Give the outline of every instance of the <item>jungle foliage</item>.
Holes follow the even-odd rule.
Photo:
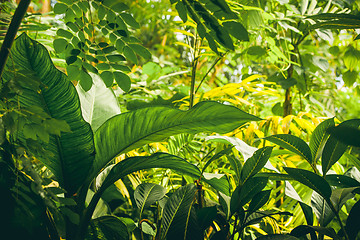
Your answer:
[[[49,1],[1,1],[0,26],[2,46],[0,52],[0,190],[2,194],[2,233],[16,239],[191,239],[313,239],[358,239],[360,214],[360,151],[359,86],[358,81],[360,57],[358,44],[360,23],[359,5],[356,1],[286,0],[257,1],[193,0],[149,1],[91,0],[58,0],[50,13],[42,14],[38,12]]]

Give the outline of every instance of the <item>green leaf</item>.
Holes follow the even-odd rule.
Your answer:
[[[314,221],[313,217],[313,213],[312,208],[308,205],[304,203],[299,201],[299,203],[304,214],[306,221],[308,225],[313,225]]]
[[[355,240],[360,230],[360,225],[358,224],[360,220],[360,200],[358,200],[352,207],[347,218],[345,228],[350,240]]]
[[[150,60],[151,58],[151,53],[146,48],[139,44],[128,44],[129,47],[137,54],[142,57],[146,60]]]
[[[299,155],[309,162],[312,166],[313,163],[312,158],[312,154],[310,149],[306,142],[301,139],[298,137],[292,135],[286,134],[277,134],[279,135],[274,135],[264,138],[264,139],[272,142],[282,147]]]
[[[320,157],[325,143],[329,135],[327,132],[327,128],[328,129],[335,126],[334,119],[335,118],[331,118],[324,121],[317,126],[312,134],[309,145],[311,150],[312,156],[314,160],[313,162],[316,163],[317,161]]]
[[[286,234],[270,234],[268,235],[264,235],[257,238],[255,239],[260,240],[299,240],[299,239],[293,236]]]
[[[180,2],[179,0],[175,6],[176,9],[178,13],[180,18],[181,18],[184,23],[187,22],[187,11],[185,6],[182,0],[180,0]]]
[[[150,156],[145,156],[131,157],[124,160],[116,164],[110,171],[100,188],[98,192],[102,192],[109,186],[119,179],[131,173],[141,170],[153,168],[162,168],[171,169],[190,176],[197,178],[201,176],[200,170],[194,165],[189,163],[185,160],[179,157],[165,153],[156,153]]]
[[[75,193],[83,183],[88,174],[94,159],[94,155],[93,134],[90,125],[84,121],[81,114],[80,103],[75,88],[64,73],[60,72],[53,64],[45,47],[37,42],[30,39],[26,34],[22,34],[16,40],[11,50],[11,54],[13,61],[8,61],[7,69],[13,69],[13,62],[17,70],[25,70],[37,76],[41,82],[41,91],[36,91],[24,88],[19,98],[20,105],[24,108],[31,108],[38,107],[42,109],[53,118],[66,121],[71,128],[71,132],[65,132],[58,136],[51,135],[48,143],[41,143],[42,147],[52,154],[46,156],[34,155],[41,161],[52,171],[60,185],[70,194]],[[5,71],[3,77],[4,81],[8,81],[13,78],[13,74],[9,71]]]
[[[316,217],[317,217],[318,221],[320,225],[321,226],[325,227],[334,219],[335,215],[331,208],[325,199],[318,193],[314,191],[311,197],[311,205]]]
[[[56,52],[58,53],[62,53],[66,48],[66,47],[68,44],[67,40],[66,40],[62,38],[58,38],[53,41],[53,45]]]
[[[136,29],[140,28],[140,26],[138,22],[130,15],[132,14],[124,13],[120,13],[121,18],[130,26]]]
[[[106,87],[108,88],[111,87],[114,81],[114,77],[113,72],[107,71],[102,71],[104,72],[100,73],[100,76],[104,82]]]
[[[59,36],[64,37],[68,39],[71,39],[73,36],[73,34],[69,31],[63,29],[59,29],[56,34]],[[57,40],[56,38],[55,40]]]
[[[126,74],[122,72],[116,71],[117,72],[113,72],[114,78],[119,87],[124,91],[127,92],[130,90],[131,86],[131,82],[130,77]]]
[[[316,238],[316,236],[315,232],[317,232],[323,235],[329,236],[331,239],[340,240],[340,239],[333,228],[328,228],[317,226],[301,225],[299,226],[298,226],[291,231],[291,235],[297,237],[304,237],[309,233]]]
[[[337,162],[347,149],[347,145],[339,141],[335,136],[331,135],[328,139],[324,147],[324,149],[322,155],[322,167],[323,175],[325,175],[332,166],[333,165]],[[348,120],[343,122],[337,126],[337,127],[341,128],[345,126],[346,127],[359,127],[360,123],[360,119],[351,119],[353,120]],[[347,135],[345,135],[344,138],[348,137],[351,138],[351,134]]]
[[[342,124],[334,128],[328,129],[328,131],[331,135],[344,144],[351,146],[360,147],[360,131],[358,127],[359,123],[356,123],[356,121],[360,122],[360,119],[356,120],[357,119],[350,120],[354,123],[352,126],[350,126]]]
[[[341,187],[339,188],[359,187],[360,185],[360,183],[355,179],[351,177],[344,175],[332,174],[330,174],[325,176],[326,181],[332,186]]]
[[[160,185],[152,183],[143,183],[139,185],[138,185],[134,192],[134,198],[137,206],[140,210],[140,215],[143,211],[145,207],[146,208],[158,201],[164,197],[166,193],[166,189]]]
[[[80,80],[79,85],[80,83],[80,85],[84,91],[89,91],[91,89],[92,85],[92,79],[90,75],[90,74],[85,71],[81,71],[79,76]]]
[[[99,172],[110,160],[120,154],[142,146],[148,143],[162,141],[168,137],[174,135],[181,133],[188,133],[193,134],[201,132],[211,132],[226,133],[231,131],[250,121],[256,121],[261,119],[234,107],[210,101],[208,102],[201,102],[197,104],[191,109],[187,111],[164,107],[155,107],[140,109],[113,117],[100,127],[96,132],[94,137],[97,153],[94,168],[95,173]]]
[[[113,216],[104,216],[91,220],[88,233],[87,239],[103,239],[101,238],[110,239],[127,240],[129,239],[129,235],[127,226],[120,218]]]
[[[217,207],[215,206],[211,206],[213,207],[204,207],[198,210],[197,213],[197,217],[199,224],[199,225],[203,231],[209,227],[210,227],[212,223],[215,219],[217,215]]]
[[[321,195],[324,199],[329,200],[330,200],[331,195],[332,191],[330,186],[326,181],[325,179],[318,175],[314,173],[307,170],[301,169],[292,168],[284,167],[284,170],[292,177],[299,182],[307,186],[315,191]]]
[[[357,71],[353,71],[349,70],[344,73],[343,74],[343,80],[346,86],[349,87],[353,86],[353,85],[356,81],[359,74]]]
[[[56,3],[54,7],[54,13],[57,14],[64,14],[69,7],[66,4],[62,3]]]
[[[234,191],[231,197],[230,205],[230,209],[231,215],[238,211],[244,205],[249,201],[267,185],[268,179],[269,178],[263,177],[254,177],[252,178],[251,178],[242,185],[237,186],[237,187]]]
[[[107,88],[103,82],[98,75],[92,74],[91,75],[94,82],[94,85],[89,91],[85,92],[80,85],[75,86],[80,99],[81,105],[82,115],[85,121],[89,122],[94,132],[108,119],[120,113],[120,107],[117,99],[114,92],[111,88]]]
[[[228,22],[223,22],[223,25],[232,36],[241,41],[249,41],[248,33],[247,31],[241,23],[233,21],[226,21]]]
[[[270,156],[272,151],[272,147],[265,147],[260,149],[259,149],[254,153],[252,157],[251,157],[247,160],[242,168],[240,178],[240,183],[244,183],[250,178],[254,175],[256,174],[264,167]]]
[[[128,46],[126,46],[123,48],[123,52],[126,58],[135,64],[137,64],[138,60],[137,62],[137,58],[134,51]]]
[[[190,184],[179,188],[167,201],[164,208],[163,212],[163,216],[161,224],[162,228],[161,227],[160,239],[190,239],[199,240],[203,239],[203,233],[199,229],[198,224],[196,224],[196,214],[192,208],[194,202],[196,197],[197,189],[194,184]]]
[[[247,214],[249,215],[256,211],[266,204],[270,197],[271,191],[272,190],[265,190],[267,191],[262,191],[257,193],[252,199],[247,210]]]

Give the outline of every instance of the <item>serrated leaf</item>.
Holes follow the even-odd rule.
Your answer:
[[[326,181],[325,179],[314,173],[307,170],[301,169],[292,168],[284,167],[284,170],[292,177],[299,182],[307,186],[312,189],[318,193],[325,199],[329,202],[331,195],[332,191],[330,186]]]
[[[312,154],[310,149],[306,142],[301,139],[298,137],[292,135],[286,134],[276,134],[278,135],[274,135],[264,138],[264,139],[272,142],[282,147],[299,155],[309,162],[312,166],[313,163],[312,158]]]

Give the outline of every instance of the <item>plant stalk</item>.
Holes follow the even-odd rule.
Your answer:
[[[25,15],[30,4],[31,0],[21,0],[18,6],[15,11],[14,15],[11,21],[7,32],[0,50],[0,79],[1,77],[3,72],[12,46],[19,28],[23,18]]]

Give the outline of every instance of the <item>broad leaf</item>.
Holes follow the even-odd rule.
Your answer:
[[[239,209],[249,201],[259,192],[266,186],[268,179],[269,178],[263,177],[253,177],[244,183],[244,185],[239,185],[234,191],[231,197],[230,205],[230,209],[231,215],[238,211]]]
[[[325,227],[334,219],[335,215],[331,208],[324,198],[318,193],[314,191],[311,197],[311,205],[320,225],[320,226]]]
[[[337,162],[347,149],[347,145],[338,140],[335,136],[331,135],[327,141],[324,147],[324,149],[322,155],[322,169],[324,176],[332,166],[333,165]],[[360,124],[360,119],[354,119],[346,121],[345,121],[338,125],[338,127],[355,127],[357,128]]]
[[[97,131],[94,137],[96,152],[96,157],[91,178],[104,167],[111,159],[120,154],[142,146],[148,143],[162,141],[170,136],[181,133],[189,133],[193,134],[201,132],[211,132],[226,133],[233,130],[247,122],[260,120],[259,118],[231,106],[227,106],[216,102],[201,102],[197,104],[191,109],[187,111],[164,107],[155,107],[140,109],[113,117],[103,124]]]
[[[78,92],[81,104],[81,108],[83,117],[91,126],[94,132],[108,119],[115,115],[120,114],[120,107],[117,99],[114,92],[111,88],[107,88],[104,83],[99,76],[94,74],[90,74],[92,77],[94,83],[90,90],[86,92],[82,88],[79,84],[76,87],[77,92]]]
[[[163,216],[161,224],[161,232],[160,239],[195,239],[203,239],[203,235],[199,227],[196,223],[196,214],[192,208],[194,202],[196,197],[197,189],[195,185],[190,184],[179,188],[168,200],[165,205],[163,212]]]
[[[262,206],[266,204],[270,197],[271,191],[272,190],[265,190],[267,191],[262,191],[256,194],[252,199],[247,210],[247,214],[249,215],[261,208]]]
[[[316,237],[315,231],[323,235],[325,235],[331,237],[331,239],[340,239],[336,234],[335,230],[332,228],[328,228],[316,226],[303,225],[299,225],[301,226],[298,226],[291,231],[291,235],[295,237],[303,237],[310,233],[311,235]]]
[[[135,201],[137,206],[140,210],[140,214],[142,213],[144,208],[148,207],[152,204],[153,204],[157,201],[158,201],[164,197],[166,193],[166,189],[160,185],[152,183],[142,183],[135,189],[134,196]]]
[[[53,118],[66,121],[71,128],[71,132],[64,132],[59,136],[50,136],[49,143],[41,142],[43,148],[51,153],[45,157],[41,156],[37,156],[52,172],[56,177],[60,185],[70,194],[76,192],[86,178],[93,163],[94,157],[94,153],[93,134],[89,124],[84,121],[81,114],[80,103],[75,88],[70,81],[68,81],[66,75],[57,69],[53,64],[45,47],[35,41],[30,39],[26,34],[23,34],[17,38],[11,51],[12,61],[8,61],[7,70],[3,76],[5,81],[9,81],[13,78],[13,74],[8,70],[13,69],[13,62],[17,71],[22,70],[29,72],[29,76],[33,75],[38,77],[41,83],[40,87],[42,91],[35,91],[30,88],[23,88],[19,98],[21,107],[30,108],[38,108],[42,109]]]
[[[116,164],[110,171],[103,183],[99,191],[104,191],[106,188],[119,179],[131,173],[141,170],[153,168],[161,168],[172,169],[184,174],[195,177],[195,178],[199,178],[201,174],[200,170],[194,165],[179,157],[165,153],[156,153],[150,156],[143,156],[131,157],[124,160]]]
[[[329,200],[331,196],[332,191],[330,186],[326,181],[325,179],[318,175],[314,173],[307,170],[301,169],[292,168],[284,167],[284,170],[292,177],[296,180],[312,189],[317,192],[327,200]]]
[[[312,158],[312,154],[310,149],[306,142],[301,139],[298,137],[292,135],[286,134],[277,134],[279,135],[274,135],[264,138],[264,139],[272,142],[299,155],[309,162],[311,164],[313,163]]]
[[[264,167],[270,156],[271,155],[272,147],[263,147],[265,148],[258,149],[253,155],[253,156],[246,161],[241,171],[240,180],[241,184],[245,182],[251,177],[257,173]]]
[[[230,186],[229,181],[227,175],[223,174],[205,173],[203,173],[203,176],[202,181],[206,182],[208,184],[213,187],[216,191],[221,192],[227,195],[228,196],[230,196]]]
[[[325,176],[326,181],[327,181],[330,185],[342,188],[360,187],[360,183],[355,179],[345,175],[330,174]]]
[[[331,134],[331,135],[344,144],[351,146],[360,147],[360,129],[359,131],[358,127],[360,124],[360,119],[354,119],[344,122],[345,123],[349,123],[349,125],[340,124],[340,125],[334,128],[328,130]]]
[[[359,226],[360,216],[360,200],[359,199],[353,206],[350,211],[347,219],[345,228],[348,234],[350,240],[355,240],[360,230],[360,224]]]
[[[88,234],[87,239],[103,239],[101,238],[110,239],[127,240],[129,239],[129,235],[127,226],[120,218],[113,216],[105,216],[94,219],[90,223],[90,225]]]
[[[316,163],[317,159],[319,159],[321,155],[322,149],[324,145],[329,134],[327,133],[327,129],[335,126],[334,119],[335,118],[331,118],[324,121],[317,126],[312,134],[309,145],[310,147],[314,163]]]

